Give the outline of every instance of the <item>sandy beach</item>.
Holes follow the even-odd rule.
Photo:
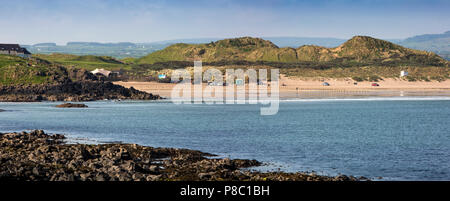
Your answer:
[[[305,97],[314,96],[351,96],[366,95],[391,96],[427,95],[428,96],[439,95],[450,96],[450,80],[442,81],[444,82],[432,81],[428,82],[422,81],[411,82],[404,80],[389,78],[376,82],[359,82],[355,85],[353,80],[349,79],[343,79],[317,78],[311,79],[287,77],[282,75],[280,79],[280,86],[279,88],[280,98],[295,98],[301,96]],[[147,82],[114,82],[114,83],[128,88],[133,87],[139,90],[159,95],[166,98],[170,98],[172,89],[176,84],[169,83]],[[325,82],[329,83],[329,86],[323,86],[324,81]],[[373,83],[379,84],[379,86],[372,86]],[[204,88],[208,85],[204,84]]]

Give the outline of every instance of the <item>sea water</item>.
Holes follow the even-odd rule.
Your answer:
[[[121,142],[160,147],[188,148],[216,154],[223,157],[256,159],[266,163],[257,170],[311,171],[330,176],[342,174],[389,180],[450,180],[450,99],[445,97],[427,97],[369,98],[281,100],[278,114],[271,116],[260,116],[260,105],[223,105],[192,104],[176,105],[168,101],[140,101],[118,102],[111,101],[87,102],[88,108],[55,108],[56,102],[29,103],[0,103],[0,109],[7,110],[0,113],[0,132],[42,129],[47,132],[65,134],[71,141],[90,143]]]

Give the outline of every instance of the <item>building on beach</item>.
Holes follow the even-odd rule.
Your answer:
[[[106,70],[102,68],[103,69],[98,69],[98,68],[90,72],[95,75],[102,75],[106,77],[110,77],[109,76],[111,73],[111,71]]]
[[[29,58],[31,57],[31,53],[25,48],[20,47],[20,45],[16,44],[0,44],[0,54],[2,54],[18,56],[25,58]]]

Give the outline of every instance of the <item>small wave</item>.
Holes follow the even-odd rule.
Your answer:
[[[344,101],[433,101],[446,100],[450,100],[450,97],[361,97],[357,98],[351,97],[353,98],[315,98],[295,99],[283,99],[279,101],[282,102],[325,102]]]

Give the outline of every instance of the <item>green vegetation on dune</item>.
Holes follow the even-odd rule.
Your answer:
[[[450,78],[450,68],[436,67],[422,67],[400,66],[364,66],[362,67],[345,67],[347,68],[336,67],[324,69],[300,68],[286,68],[280,69],[280,73],[284,74],[287,76],[297,77],[312,78],[351,78],[355,81],[377,81],[383,78],[399,78],[399,71],[406,71],[410,74],[404,78],[410,81],[429,81],[434,80],[439,81],[443,81]]]
[[[129,57],[127,57],[120,60],[121,61],[126,64],[131,64],[135,63],[137,59],[135,58]]]
[[[162,50],[150,54],[144,57],[137,59],[137,63],[144,64],[150,64],[158,62],[177,61],[186,61],[201,60],[205,62],[208,62],[224,60],[241,60],[256,61],[260,57],[265,57],[265,60],[270,61],[278,61],[278,56],[274,54],[273,50],[279,48],[269,41],[261,39],[246,37],[242,37],[244,38],[228,39],[222,40],[205,44],[185,44],[181,43],[172,45]]]
[[[222,40],[205,44],[176,44],[159,51],[154,52],[144,57],[137,59],[136,62],[140,64],[152,64],[157,62],[178,61],[186,61],[201,60],[205,62],[230,61],[235,61],[239,60],[248,61],[261,61],[290,63],[310,61],[319,62],[349,63],[354,62],[360,63],[375,62],[382,66],[386,62],[399,62],[404,64],[415,65],[448,66],[448,62],[437,55],[433,53],[405,48],[387,41],[377,39],[365,36],[356,36],[335,48],[330,48],[308,45],[302,46],[298,48],[280,48],[273,44],[272,42],[257,38],[246,37]]]
[[[370,37],[362,36],[356,36],[346,42],[340,46],[332,50],[339,55],[338,58],[359,62],[370,61],[377,61],[381,63],[393,61],[400,62],[405,64],[424,65],[440,66],[444,66],[448,65],[448,61],[443,59],[434,53],[406,48],[387,41],[376,39]]]

